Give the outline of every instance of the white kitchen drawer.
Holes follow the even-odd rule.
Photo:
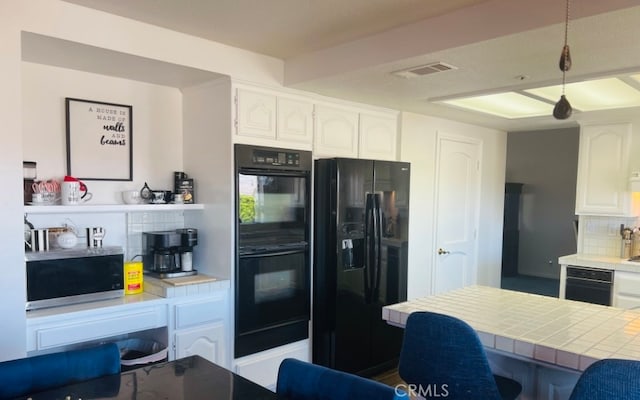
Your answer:
[[[123,310],[105,313],[103,308],[99,314],[88,316],[84,315],[76,317],[61,316],[60,320],[52,320],[42,324],[34,323],[28,325],[27,351],[42,350],[79,343],[92,341],[113,336],[139,331],[162,327],[167,325],[167,318],[166,305],[161,305],[135,308],[131,310]]]
[[[225,319],[227,312],[227,291],[223,291],[203,300],[189,302],[175,305],[175,329],[182,329],[192,326],[210,323],[219,320]]]

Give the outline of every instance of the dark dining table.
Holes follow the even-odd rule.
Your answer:
[[[20,399],[49,400],[127,399],[136,400],[158,399],[195,400],[273,400],[279,398],[276,394],[265,388],[207,360],[199,356],[191,356],[182,359],[156,364],[152,364],[122,372],[118,375],[106,376],[24,396]]]

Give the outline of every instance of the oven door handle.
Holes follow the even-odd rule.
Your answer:
[[[277,170],[265,168],[266,169],[254,168],[239,168],[238,171],[239,174],[248,175],[268,176],[289,177],[293,177],[306,178],[309,176],[309,172],[305,171],[291,170]]]
[[[302,247],[298,249],[274,252],[270,251],[257,251],[248,253],[240,254],[238,258],[251,258],[264,257],[279,256],[283,256],[295,254],[302,253],[306,251],[306,247]]]

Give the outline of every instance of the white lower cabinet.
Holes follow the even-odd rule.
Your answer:
[[[229,329],[228,290],[223,290],[196,299],[176,300],[174,307],[174,322],[170,329],[170,335],[173,340],[172,346],[174,359],[182,358],[193,355],[198,355],[224,367],[229,368],[229,355],[227,351],[228,329]]]
[[[520,360],[505,356],[497,352],[491,351],[487,351],[487,356],[491,369],[494,374],[515,380],[522,386],[522,391],[519,399],[535,399],[536,385],[536,365]]]
[[[565,371],[554,368],[547,368],[541,366],[537,368],[537,387],[535,399],[540,400],[565,400],[569,398],[574,387],[581,373],[577,372]]]
[[[520,383],[523,388],[518,400],[565,400],[569,399],[571,393],[580,375],[580,372],[562,368],[549,367],[545,365],[517,359],[514,358],[509,355],[504,355],[497,351],[487,351],[487,356],[493,373],[502,376],[510,378]]]
[[[209,360],[219,365],[225,365],[226,355],[225,325],[221,322],[190,329],[186,329],[175,333],[175,347],[176,359],[178,359],[194,355],[198,355]]]
[[[271,349],[234,360],[234,372],[270,390],[275,391],[276,387],[278,370],[281,362],[288,357],[310,362],[310,340],[303,340],[301,341]]]
[[[615,271],[614,276],[612,303],[614,307],[629,309],[640,308],[640,273],[621,271]]]
[[[158,297],[145,294],[98,302],[40,310],[30,311],[27,316],[27,352],[32,355],[48,352],[61,351],[91,344],[137,337],[156,340],[168,346],[168,358],[172,360],[194,355],[198,355],[226,368],[231,368],[231,363],[228,338],[231,334],[229,300],[229,288],[225,287],[204,293],[167,298]]]

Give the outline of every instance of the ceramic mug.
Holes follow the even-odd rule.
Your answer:
[[[49,240],[48,229],[31,229],[31,247],[32,251],[45,251],[49,250]]]
[[[80,181],[63,181],[61,184],[61,201],[62,205],[77,205],[88,201],[92,198],[92,194],[87,191],[87,187]]]
[[[102,247],[103,240],[106,233],[106,229],[102,227],[88,227],[86,229],[87,247]]]

